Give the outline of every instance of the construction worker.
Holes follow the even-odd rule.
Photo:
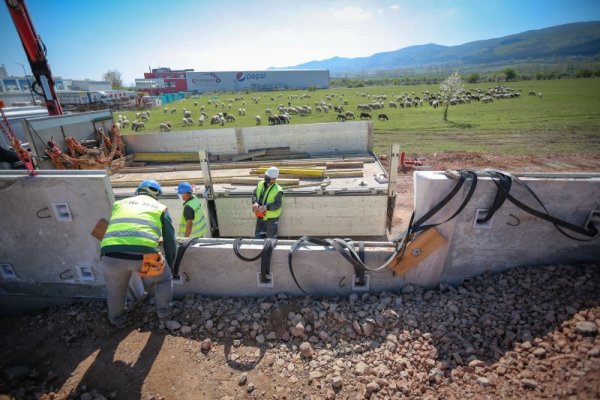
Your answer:
[[[106,287],[108,307],[108,318],[112,325],[121,328],[127,325],[126,302],[129,281],[132,274],[138,273],[150,284],[155,284],[156,313],[161,324],[181,311],[172,307],[172,274],[170,269],[176,253],[176,242],[174,228],[166,206],[157,201],[158,196],[163,193],[160,184],[154,180],[143,180],[136,189],[135,196],[114,202],[109,224],[101,244],[101,259]],[[159,248],[159,238],[163,237],[164,257]]]
[[[177,193],[178,197],[184,202],[184,206],[179,226],[178,237],[203,237],[207,231],[207,226],[200,199],[194,195],[194,188],[189,182],[182,182],[178,184]]]
[[[256,223],[255,234],[255,238],[276,238],[277,234],[279,218],[282,212],[282,201],[283,193],[282,188],[275,182],[279,175],[279,170],[275,167],[270,167],[267,170],[263,181],[259,182],[253,193],[252,200],[252,209],[257,217]]]

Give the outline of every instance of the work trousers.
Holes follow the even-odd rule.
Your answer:
[[[127,260],[106,256],[102,256],[100,263],[103,271],[107,294],[108,312],[109,321],[114,325],[118,327],[124,326],[127,322],[126,307],[126,302],[132,274],[137,274],[142,264],[142,260]],[[172,278],[172,274],[169,267],[165,262],[165,267],[162,273],[156,276],[143,278],[143,281],[148,284],[155,284],[156,313],[159,319],[168,318],[171,314],[171,304],[173,293]],[[139,292],[135,294],[139,297]]]
[[[263,238],[277,238],[278,224],[279,218],[273,219],[269,219],[265,220],[262,218],[257,218],[256,222],[255,233],[255,237],[260,239]]]

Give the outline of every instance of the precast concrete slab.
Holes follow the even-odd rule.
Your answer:
[[[440,282],[459,283],[464,279],[489,271],[495,272],[519,266],[529,266],[596,261],[600,260],[600,237],[593,238],[562,227],[572,238],[563,234],[553,223],[527,212],[507,199],[488,222],[482,223],[476,221],[485,217],[492,206],[498,190],[497,186],[486,173],[480,171],[474,195],[457,217],[436,227],[449,242],[408,275],[414,278],[418,273],[424,278],[422,283],[428,286]],[[587,220],[595,210],[600,213],[600,174],[556,174],[531,173],[516,175],[509,192],[515,199],[540,212],[548,214],[578,227],[585,228]],[[424,215],[448,194],[457,182],[448,176],[442,172],[415,172],[415,220]],[[426,223],[443,222],[455,212],[466,195],[473,181],[469,180],[446,206]],[[538,197],[542,204],[538,203],[533,194]]]
[[[3,228],[0,232],[0,291],[4,293],[25,294],[44,296],[87,297],[102,294],[103,288],[102,273],[96,267],[99,257],[99,241],[90,234],[100,218],[109,218],[114,200],[106,171],[42,171],[30,178],[22,171],[0,171],[0,196],[2,203],[0,218],[3,222]]]
[[[260,281],[261,259],[247,262],[237,257],[233,250],[233,239],[199,239],[197,243],[189,245],[180,264],[179,277],[174,283],[174,291],[179,297],[189,293],[196,293],[208,296],[268,296],[280,293],[297,296],[305,295],[318,296],[337,296],[355,293],[390,291],[399,290],[406,283],[403,277],[386,268],[376,272],[365,271],[365,285],[358,285],[355,280],[356,273],[352,265],[332,247],[309,245],[299,247],[292,257],[292,267],[297,285],[290,271],[288,261],[291,247],[295,241],[279,240],[272,252],[270,267],[270,282],[264,283]],[[364,261],[367,266],[374,268],[381,266],[394,253],[391,243],[365,243]],[[252,240],[243,241],[239,252],[248,259],[258,254],[263,250],[263,240]]]
[[[290,124],[271,126],[176,131],[167,133],[151,132],[124,136],[124,140],[128,154],[142,152],[190,152],[204,150],[211,154],[219,155],[228,154],[240,154],[259,149],[283,147],[289,147],[290,151],[307,153],[313,155],[325,154],[360,153],[366,153],[372,150],[372,123],[367,121],[358,121],[342,123],[325,123],[296,125]]]

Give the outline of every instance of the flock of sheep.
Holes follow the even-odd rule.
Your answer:
[[[356,96],[360,99],[360,103],[356,105],[356,112],[346,109],[349,103],[344,94],[327,94],[323,98],[309,105],[306,100],[312,99],[309,94],[287,96],[287,105],[282,102],[275,107],[266,107],[264,113],[269,125],[289,124],[294,116],[303,117],[309,116],[315,113],[335,113],[335,120],[341,122],[356,119],[356,114],[362,120],[371,120],[373,115],[377,115],[377,119],[384,122],[391,118],[381,110],[388,109],[411,109],[427,105],[436,108],[446,103],[441,94],[425,91],[419,96],[414,93],[403,92],[398,95],[372,94],[365,92],[357,92]],[[246,102],[244,97],[238,96],[221,101],[213,99],[208,100],[206,105],[200,105],[198,101],[194,101],[193,106],[200,111],[198,118],[193,118],[194,112],[185,108],[181,110],[181,127],[196,126],[202,126],[206,123],[223,126],[236,121],[234,114],[237,109],[237,117],[246,117]],[[476,89],[464,90],[458,95],[448,100],[449,105],[467,104],[476,101],[489,104],[495,100],[520,97],[521,93],[510,88],[501,86],[488,89]],[[130,124],[126,117],[119,114],[118,119],[118,127],[124,128],[130,125],[132,130],[137,131],[145,129],[145,123],[150,117],[150,111],[143,111],[135,114],[135,120]],[[159,126],[159,132],[170,132],[174,125],[170,122],[162,122]],[[163,107],[163,114],[178,115],[178,109],[174,107]],[[261,125],[264,117],[257,114],[254,119],[256,125]],[[284,95],[279,93],[276,97],[270,97],[271,102],[280,101]],[[261,97],[252,97],[251,101],[256,105],[261,102]],[[215,110],[209,117],[207,110],[211,108]],[[531,91],[530,95],[542,96]],[[294,104],[298,102],[304,104]]]

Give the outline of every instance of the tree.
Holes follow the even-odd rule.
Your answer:
[[[109,70],[103,75],[103,79],[111,83],[112,89],[119,89],[123,87],[123,84],[120,71],[114,70]]]
[[[467,76],[467,82],[470,83],[476,83],[479,81],[480,77],[481,76],[477,73],[472,73]]]
[[[440,85],[440,92],[442,101],[445,101],[446,105],[443,120],[447,122],[447,117],[448,109],[451,100],[459,95],[464,89],[463,81],[459,74],[456,72],[450,76],[443,81]]]
[[[504,72],[506,79],[506,81],[515,81],[516,79],[516,72],[511,68],[507,68],[502,72]]]

